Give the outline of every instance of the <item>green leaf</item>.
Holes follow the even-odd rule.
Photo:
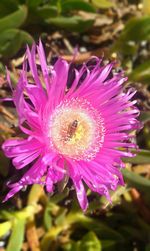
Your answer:
[[[63,12],[65,13],[66,12],[77,10],[82,10],[88,12],[94,12],[95,14],[96,10],[90,3],[85,2],[82,0],[65,0],[67,1],[63,1],[61,5],[62,11]]]
[[[142,82],[145,83],[150,84],[150,60],[149,60],[145,62],[134,69],[133,70],[129,76],[129,80],[134,81]]]
[[[51,17],[56,17],[57,15],[57,7],[55,6],[51,6],[47,4],[48,5],[41,6],[43,7],[38,7],[36,11],[37,15],[44,19],[47,19]]]
[[[13,12],[17,10],[18,8],[18,1],[16,0],[10,0],[8,1],[4,0],[0,0],[0,18],[4,17],[4,16],[8,15]]]
[[[124,162],[128,163],[139,164],[150,164],[150,151],[141,149],[139,149],[137,153],[137,151],[132,151],[137,154],[135,157],[131,158],[123,158]]]
[[[24,45],[28,44],[32,44],[33,43],[33,39],[28,33],[21,30],[15,29],[8,29],[10,30],[6,30],[2,32],[1,31],[0,42],[0,53],[2,56],[11,57],[17,53],[20,48]]]
[[[24,237],[25,224],[25,220],[19,219],[15,219],[13,223],[12,229],[12,233],[9,240],[6,250],[7,251],[20,251],[21,249]]]
[[[31,188],[30,192],[28,196],[28,197],[27,205],[31,205],[35,204],[34,205],[38,203],[39,199],[43,194],[43,188],[42,186],[38,184],[34,184]]]
[[[78,32],[82,32],[86,31],[90,28],[91,28],[94,22],[94,20],[92,19],[85,20],[81,17],[80,16],[76,16],[68,17],[61,16],[54,18],[50,18],[46,20],[46,23],[49,24],[54,25],[59,28],[66,29],[70,31]]]
[[[58,204],[58,203],[68,196],[69,192],[69,189],[66,187],[63,191],[62,193],[59,193],[52,196],[50,200],[50,203]]]
[[[7,16],[0,19],[0,32],[7,30],[5,29],[17,28],[21,26],[25,21],[27,17],[27,10],[26,6],[20,6],[20,8],[18,10],[11,14]]]
[[[92,3],[95,7],[100,8],[106,9],[114,6],[114,3],[112,1],[108,0],[92,0]]]
[[[80,243],[79,242],[71,241],[73,240],[70,241],[66,244],[62,246],[64,247],[62,247],[64,251],[80,251],[79,247]]]
[[[140,120],[141,121],[145,123],[149,121],[150,121],[150,111],[141,111],[140,114],[139,118]]]
[[[119,187],[118,187],[116,191],[110,191],[110,198],[111,196],[112,205],[110,203],[106,197],[105,196],[101,197],[101,202],[104,206],[105,208],[109,206],[111,206],[119,203],[120,202],[120,198],[127,190],[126,186],[121,186]]]
[[[133,172],[126,169],[123,169],[122,172],[126,182],[131,186],[135,187],[136,188],[147,193],[149,193],[150,191],[150,180],[139,175]]]
[[[46,230],[49,230],[52,225],[51,209],[51,208],[52,207],[47,206],[44,212],[44,216],[43,220],[44,222],[44,226]]]
[[[14,212],[10,212],[7,210],[1,210],[0,213],[0,219],[3,220],[13,220],[14,216]]]
[[[123,39],[125,38],[120,38],[120,36],[117,41],[114,44],[111,49],[112,53],[114,51],[118,53],[119,52],[126,56],[132,55],[133,56],[136,52],[138,48],[138,44],[137,44],[134,42],[127,40]]]
[[[129,21],[126,26],[125,31],[126,36],[128,40],[133,40],[131,41],[139,42],[145,40],[149,40],[150,38],[150,17],[148,16],[144,16],[140,18],[134,18]]]
[[[26,2],[28,7],[31,8],[35,8],[44,2],[42,1],[44,0],[27,0]]]
[[[150,38],[150,16],[144,16],[140,18],[134,18],[130,19],[126,25],[124,32],[126,39],[131,40],[137,42],[145,40],[149,40]]]
[[[136,17],[129,20],[126,25],[120,36],[115,43],[112,49],[114,51],[119,51],[126,55],[134,54],[138,46],[136,43],[144,40],[149,40],[150,38],[150,16],[144,16],[140,18]]]
[[[114,229],[101,222],[83,215],[83,213],[74,213],[72,212],[67,215],[66,223],[67,221],[69,225],[70,224],[76,223],[81,225],[91,231],[93,231],[99,236],[106,239],[106,238],[115,240],[124,241],[124,237],[118,232]]]
[[[65,217],[67,213],[67,209],[65,208],[61,208],[59,211],[59,212],[56,219],[55,220],[55,224],[58,225],[58,226],[63,224],[65,220]]]
[[[92,232],[87,233],[82,239],[81,243],[80,244],[80,249],[78,250],[83,251],[83,250],[86,251],[101,251],[102,249],[100,241],[97,237],[95,233],[91,231]]]
[[[10,221],[7,221],[3,223],[0,223],[0,238],[4,236],[4,235],[8,233],[8,232],[11,228],[12,225]]]
[[[111,251],[116,251],[116,248],[117,242],[113,240],[103,240],[101,241],[102,245],[102,250],[103,250],[106,251],[104,250]]]

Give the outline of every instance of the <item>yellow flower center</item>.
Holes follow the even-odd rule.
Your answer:
[[[64,102],[57,107],[51,117],[50,122],[50,126],[49,130],[50,134],[51,147],[61,154],[67,157],[72,158],[76,160],[80,160],[83,159],[88,161],[94,158],[99,149],[103,142],[104,138],[104,126],[101,118],[97,111],[91,106],[89,102],[85,100],[81,100],[76,98],[77,99],[72,99]]]

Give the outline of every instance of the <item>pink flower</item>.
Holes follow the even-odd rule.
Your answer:
[[[122,157],[132,157],[131,148],[135,149],[136,145],[131,142],[131,131],[137,129],[139,125],[136,119],[139,113],[135,105],[136,101],[131,100],[135,93],[131,88],[125,92],[122,86],[126,79],[121,73],[112,74],[113,62],[102,67],[102,60],[96,57],[92,57],[88,62],[79,67],[73,67],[60,57],[53,66],[48,66],[46,62],[45,55],[40,41],[39,46],[33,46],[31,51],[27,48],[26,56],[17,86],[13,93],[13,99],[19,118],[19,127],[25,134],[24,138],[6,140],[2,147],[7,157],[12,158],[13,165],[19,170],[30,164],[30,168],[26,171],[21,179],[15,183],[9,183],[10,191],[4,200],[8,199],[25,186],[36,183],[44,184],[48,192],[52,192],[55,184],[63,179],[67,176],[72,179],[80,205],[83,210],[87,209],[88,203],[85,188],[84,190],[83,180],[91,190],[105,196],[109,199],[109,190],[116,190],[117,186],[124,184],[120,168],[124,166],[122,161]],[[36,49],[40,65],[40,71],[36,63]],[[26,69],[28,65],[30,72]],[[8,81],[10,82],[8,74]]]

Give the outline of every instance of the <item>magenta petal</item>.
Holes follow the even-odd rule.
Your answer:
[[[69,67],[66,61],[60,58],[61,59],[58,59],[54,66],[54,70],[56,73],[55,77],[53,81],[54,81],[53,85],[51,87],[51,96],[55,95],[55,97],[54,101],[55,105],[59,104],[64,97],[65,96],[66,84],[67,84],[68,72]]]
[[[10,191],[4,199],[3,202],[5,202],[12,197],[24,187],[20,185],[19,185],[17,186],[10,190]]]
[[[34,152],[41,148],[41,143],[36,140],[32,138],[33,139],[30,138],[26,139],[20,139],[16,140],[16,139],[7,140],[3,143],[2,148],[5,153],[6,156],[10,157],[14,157],[20,155],[18,154],[27,153],[25,154],[29,153]]]
[[[53,179],[51,171],[51,170],[49,167],[47,174],[45,184],[46,182],[46,189],[48,193],[49,191],[49,193],[53,191]]]
[[[28,93],[28,97],[29,95],[30,99],[34,105],[34,106],[37,111],[39,110],[41,106],[45,106],[47,99],[45,91],[38,87],[33,85],[28,85],[26,88],[26,89]]]
[[[86,211],[88,206],[88,202],[86,192],[80,176],[80,172],[78,168],[78,164],[76,161],[75,163],[71,161],[71,163],[69,160],[68,164],[69,170],[69,174],[71,177],[74,184],[74,186],[76,190],[77,197],[80,205],[83,211]]]
[[[29,48],[27,45],[27,55],[29,64],[32,74],[32,75],[34,79],[36,84],[40,87],[41,87],[41,83],[38,75],[37,68],[35,60],[35,53],[36,47],[34,44],[32,47],[31,53]]]
[[[6,156],[11,157],[13,157],[13,162],[14,166],[18,169],[20,169],[27,165],[37,158],[40,155],[41,151],[41,143],[36,140],[37,139],[31,138],[29,137],[28,139],[16,140],[14,139],[5,141],[3,145],[2,146],[3,151],[5,152]]]
[[[51,82],[50,77],[49,78],[50,73],[49,68],[47,64],[45,54],[41,41],[39,41],[39,46],[37,46],[37,49],[40,62],[42,72],[45,82],[47,90],[49,91]]]
[[[34,160],[40,155],[40,152],[38,151],[36,152],[32,152],[29,154],[20,154],[17,158],[16,156],[13,160],[13,165],[17,168],[15,169],[20,169],[26,166]]]
[[[81,179],[75,178],[74,177],[73,181],[76,191],[78,200],[81,207],[83,211],[86,211],[88,207],[88,202],[86,192],[82,182]]]

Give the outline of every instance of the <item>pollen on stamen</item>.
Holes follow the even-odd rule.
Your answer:
[[[50,118],[48,132],[49,130],[50,145],[55,151],[59,153],[75,160],[82,160],[89,161],[95,158],[96,155],[99,151],[104,141],[105,131],[104,121],[98,112],[87,100],[83,99],[75,98],[71,98],[73,99],[63,101],[54,111]]]

